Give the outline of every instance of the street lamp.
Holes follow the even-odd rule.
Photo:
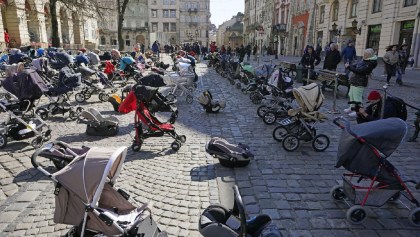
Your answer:
[[[352,22],[352,29],[354,34],[358,34],[361,35],[361,27],[357,28],[358,22],[355,18]]]

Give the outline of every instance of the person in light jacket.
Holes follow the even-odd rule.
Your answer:
[[[399,61],[399,54],[397,50],[397,45],[391,45],[387,47],[386,52],[383,58],[383,60],[385,64],[385,69],[387,76],[387,84],[389,87],[391,77],[396,75],[397,68],[397,64]]]

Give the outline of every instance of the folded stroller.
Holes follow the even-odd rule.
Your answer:
[[[300,146],[300,140],[308,142],[312,142],[312,148],[316,151],[325,151],[329,146],[330,142],[328,136],[321,134],[317,134],[316,129],[316,124],[325,120],[327,117],[318,111],[323,102],[324,97],[319,85],[315,83],[311,83],[311,84],[294,89],[293,92],[295,99],[301,108],[293,109],[288,111],[289,118],[280,121],[280,125],[274,129],[273,134],[274,139],[282,143],[283,148],[287,151],[294,151]]]
[[[87,124],[86,134],[92,136],[114,136],[118,134],[119,128],[119,122],[117,118],[113,116],[104,117],[100,112],[93,108],[88,108],[90,109],[81,112],[78,122]]]
[[[221,205],[211,205],[205,209],[200,218],[199,223],[199,232],[205,237],[252,237],[281,237],[282,235],[276,226],[270,223],[272,222],[271,217],[265,214],[261,214],[251,219],[247,219],[243,202],[237,186],[233,186],[234,194],[234,204],[232,209],[230,210]]]
[[[250,148],[246,145],[240,143],[236,145],[230,143],[226,140],[218,137],[213,137],[206,145],[206,152],[215,157],[219,159],[220,164],[224,166],[233,168],[234,167],[243,167],[249,165],[250,159],[255,156],[250,152]]]
[[[396,150],[403,140],[407,132],[407,124],[399,118],[391,118],[369,122],[351,126],[348,121],[342,117],[334,119],[334,124],[343,129],[339,142],[337,158],[336,168],[343,167],[351,173],[343,174],[343,184],[332,187],[330,194],[335,201],[344,201],[348,204],[347,200],[354,204],[347,212],[347,219],[354,224],[361,224],[367,217],[367,210],[365,206],[379,207],[383,205],[387,202],[395,202],[402,196],[415,205],[415,208],[411,209],[409,215],[409,222],[415,226],[420,227],[420,203],[413,195],[406,185],[413,182],[418,190],[420,183],[410,180],[403,179],[395,167],[386,159]],[[410,208],[404,203],[404,207]]]
[[[207,90],[203,92],[198,98],[199,103],[201,104],[207,113],[217,113],[225,108],[226,104],[224,100],[213,100],[212,93],[211,95],[210,91]]]
[[[139,207],[132,204],[129,200],[129,195],[121,189],[116,190],[114,186],[122,168],[127,152],[127,147],[114,148],[104,147],[99,148],[95,147],[88,149],[86,153],[84,149],[73,151],[68,147],[63,148],[74,156],[73,160],[59,171],[52,174],[47,171],[39,164],[38,159],[40,153],[50,152],[52,156],[56,151],[56,147],[54,143],[49,143],[39,149],[32,155],[31,162],[34,167],[52,179],[56,185],[54,190],[55,198],[55,203],[54,222],[74,226],[68,233],[69,236],[91,236],[98,234],[109,236],[129,236],[160,237],[167,236],[166,233],[160,231],[157,225],[151,217],[151,205],[145,204]],[[58,152],[63,154],[60,148]]]
[[[135,85],[130,92],[127,97],[119,107],[119,111],[122,113],[127,113],[135,110],[135,138],[131,147],[133,151],[139,151],[143,143],[144,139],[151,137],[160,137],[166,135],[172,136],[175,140],[171,145],[172,150],[177,151],[179,150],[181,146],[186,140],[186,136],[182,135],[178,135],[175,131],[175,127],[170,123],[163,123],[160,121],[152,114],[147,106],[151,101],[153,97],[157,92],[158,88],[149,87],[141,85]]]

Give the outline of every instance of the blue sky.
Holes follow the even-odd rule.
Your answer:
[[[231,19],[231,17],[235,15],[239,12],[245,13],[244,12],[244,0],[210,0],[210,7],[211,17],[210,19],[212,23],[216,25],[216,27],[217,27],[225,21]]]

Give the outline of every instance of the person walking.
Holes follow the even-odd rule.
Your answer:
[[[385,55],[383,56],[383,60],[385,64],[385,69],[387,76],[387,84],[389,87],[391,77],[396,75],[397,69],[397,64],[399,61],[399,55],[397,51],[397,45],[391,45],[387,47]]]
[[[345,65],[346,64],[348,63],[349,65],[353,64],[353,61],[357,58],[356,51],[353,45],[353,42],[351,41],[349,41],[347,45],[343,50],[342,53],[342,57],[344,61]],[[348,74],[349,72],[346,68],[345,72]]]
[[[243,45],[241,45],[241,46],[238,53],[239,53],[239,63],[242,63],[244,59],[246,52],[246,51]]]
[[[355,64],[352,65],[348,63],[345,64],[345,68],[353,73],[350,79],[349,101],[354,102],[363,103],[363,97],[364,89],[367,87],[369,78],[372,72],[377,65],[377,57],[372,47],[364,50],[363,58]],[[350,114],[348,115],[352,117],[356,117],[357,115],[356,111],[352,111],[351,107],[355,106],[353,105],[349,108],[345,109],[344,112]]]
[[[400,62],[399,62],[400,64],[401,74],[405,74],[405,70],[408,64],[409,59],[410,55],[407,49],[408,49],[408,45],[406,44],[402,44],[399,51]]]
[[[251,50],[252,52],[251,46],[249,43],[246,47],[246,51],[247,59],[248,63],[250,60]]]
[[[158,57],[159,55],[159,46],[158,41],[155,41],[152,45],[152,49],[153,53],[157,55]]]
[[[324,69],[330,70],[332,71],[336,71],[337,67],[341,60],[341,56],[339,51],[338,50],[338,46],[335,42],[330,45],[330,49],[328,53],[326,54],[324,63],[323,68]]]
[[[319,56],[315,53],[313,46],[309,45],[306,48],[306,52],[303,56],[300,63],[304,68],[303,72],[303,76],[306,77],[308,76],[308,73],[310,73],[308,77],[313,78],[313,70],[315,66],[319,64],[321,60]]]
[[[253,51],[254,61],[257,61],[257,58],[258,48],[256,44],[254,44]]]

